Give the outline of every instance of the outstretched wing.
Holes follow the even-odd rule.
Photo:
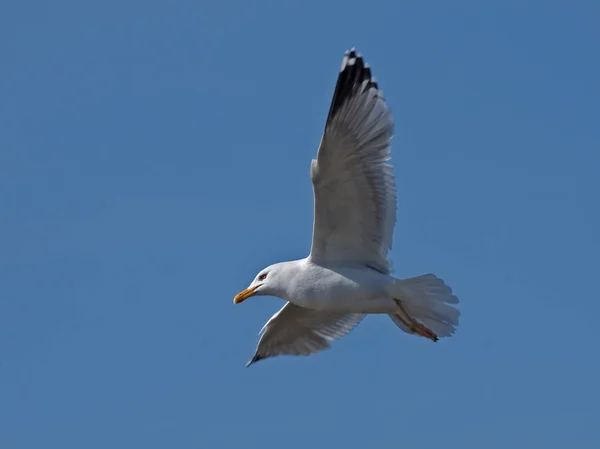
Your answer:
[[[388,273],[391,268],[386,256],[391,247],[396,211],[395,182],[392,167],[388,162],[391,157],[390,140],[393,134],[394,124],[381,92],[362,56],[353,50],[345,54],[316,160],[312,160],[311,171],[315,201],[315,211],[313,237],[310,259],[317,263],[354,263]]]
[[[254,357],[248,362],[247,366],[266,358],[281,355],[309,355],[327,349],[333,341],[351,332],[360,322],[364,318],[365,314],[344,314],[319,311],[303,308],[288,302],[267,322],[261,331],[262,335],[259,341]]]

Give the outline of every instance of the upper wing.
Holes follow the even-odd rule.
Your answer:
[[[394,127],[393,120],[380,91],[361,55],[353,50],[345,54],[317,157],[311,164],[311,177],[313,184],[315,200],[315,211],[311,259],[318,263],[341,261],[366,265],[385,273],[390,271],[387,253],[391,246],[396,212],[395,182],[392,167],[388,162],[391,157],[390,141]]]
[[[288,302],[267,322],[261,331],[262,335],[259,341],[254,357],[248,362],[248,366],[262,359],[279,355],[309,355],[327,349],[333,341],[347,334],[358,325],[365,315],[361,314],[344,314],[319,311],[303,308]]]

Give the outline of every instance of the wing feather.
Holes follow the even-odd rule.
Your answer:
[[[388,274],[392,270],[386,255],[391,247],[396,213],[396,186],[392,167],[388,162],[391,157],[390,140],[393,134],[394,126],[391,114],[369,68],[358,53],[353,50],[346,53],[338,79],[317,157],[310,166],[315,199],[315,212],[312,247],[310,257],[314,262],[323,264],[340,262],[367,266]]]
[[[360,322],[364,318],[365,314],[344,314],[319,311],[303,308],[288,302],[267,322],[261,331],[261,336],[253,358],[248,362],[248,366],[262,359],[280,355],[309,355],[329,348],[333,341],[351,332]]]

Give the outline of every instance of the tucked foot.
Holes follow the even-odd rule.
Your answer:
[[[402,313],[400,316],[400,314],[396,315],[412,333],[429,339],[435,342],[439,341],[438,340],[438,336],[431,330],[408,314],[400,301],[396,300],[398,306]]]
[[[411,330],[416,334],[424,337],[436,342],[438,341],[438,337],[435,333],[425,326],[415,320],[412,320],[411,325]]]

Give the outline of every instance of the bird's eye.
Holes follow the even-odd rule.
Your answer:
[[[267,273],[262,273],[264,274],[259,275],[258,279],[261,281],[265,280],[267,276]]]

